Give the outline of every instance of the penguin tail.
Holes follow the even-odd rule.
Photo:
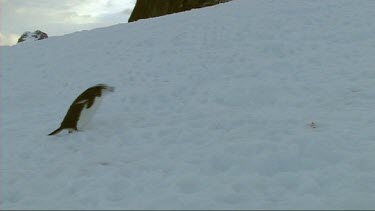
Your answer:
[[[48,136],[55,135],[59,133],[64,129],[60,127],[59,128],[52,132],[53,133],[48,134]]]

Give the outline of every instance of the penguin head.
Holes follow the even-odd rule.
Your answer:
[[[115,87],[109,86],[105,84],[98,84],[94,86],[96,87],[100,87],[103,93],[112,92],[114,92]]]

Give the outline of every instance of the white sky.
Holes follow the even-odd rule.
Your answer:
[[[112,25],[119,23],[126,23],[135,4],[135,0],[0,0],[1,12],[1,22],[0,45],[11,45],[15,44],[20,36],[26,31],[31,31],[40,30],[47,33],[50,36],[56,36],[78,31]]]

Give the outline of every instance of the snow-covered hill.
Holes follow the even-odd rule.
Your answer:
[[[183,13],[71,34],[30,43],[23,43],[10,47],[2,47],[1,68],[2,92],[1,209],[370,209],[375,207],[375,57],[375,1],[324,1],[299,1],[237,0],[229,3]],[[52,137],[46,135],[58,127],[72,101],[85,89],[98,83],[106,83],[116,87],[116,91],[105,98],[88,130],[73,134],[64,133]]]

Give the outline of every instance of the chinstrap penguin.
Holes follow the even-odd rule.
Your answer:
[[[68,130],[70,134],[74,131],[78,131],[85,127],[89,122],[92,118],[101,102],[104,94],[114,91],[114,87],[109,86],[105,84],[98,84],[89,88],[77,97],[71,105],[64,118],[62,122],[60,127],[48,135],[55,135],[64,130]]]

